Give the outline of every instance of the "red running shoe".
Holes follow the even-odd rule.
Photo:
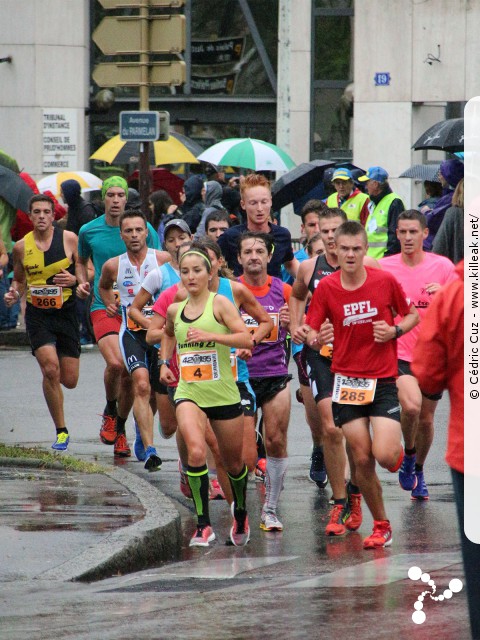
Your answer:
[[[350,515],[347,519],[345,523],[347,529],[351,531],[355,531],[359,529],[362,523],[362,513],[361,504],[362,494],[358,493],[358,494],[351,493],[349,490],[349,483],[347,486],[347,498],[350,509]]]
[[[183,495],[189,499],[193,499],[191,489],[189,485],[187,476],[185,472],[183,471],[182,466],[180,459],[178,461],[178,467],[180,475],[180,490]]]
[[[267,463],[266,458],[259,458],[257,461],[256,467],[254,472],[255,474],[255,480],[261,482],[265,482],[266,470],[266,465]]]
[[[211,480],[209,490],[209,500],[225,500],[225,496],[222,488],[217,478]]]
[[[102,423],[100,431],[100,438],[103,443],[109,445],[114,445],[117,436],[116,431],[116,417],[105,414],[102,417]]]
[[[114,447],[114,455],[122,457],[131,457],[131,451],[126,438],[125,434],[122,433],[117,435],[115,440]]]
[[[346,522],[350,515],[350,511],[348,501],[346,505],[340,504],[334,504],[334,505],[330,513],[330,519],[325,529],[326,535],[333,536],[340,536],[346,534]]]
[[[195,532],[190,541],[189,545],[190,547],[197,546],[204,547],[208,547],[210,542],[215,541],[215,533],[210,525],[205,525],[203,526],[198,526]]]
[[[392,529],[389,520],[381,521],[374,521],[373,531],[371,535],[364,539],[363,544],[364,549],[375,549],[390,546],[393,540],[392,533]]]

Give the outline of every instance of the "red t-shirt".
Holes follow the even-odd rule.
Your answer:
[[[395,339],[384,343],[374,343],[372,322],[384,320],[392,326],[395,313],[403,316],[409,313],[410,305],[401,286],[392,275],[375,268],[366,267],[367,279],[362,286],[353,291],[345,290],[341,283],[341,272],[339,271],[322,280],[314,291],[307,316],[307,322],[316,332],[327,318],[332,322],[334,329],[334,342],[332,371],[354,377],[381,378],[397,376],[397,344]]]

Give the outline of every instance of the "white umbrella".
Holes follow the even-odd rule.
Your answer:
[[[295,167],[295,163],[290,156],[276,145],[255,139],[245,138],[234,138],[224,140],[210,147],[204,152],[197,156],[199,160],[219,166],[231,166],[251,169],[255,171],[261,170],[280,171],[288,171]]]
[[[60,194],[60,188],[62,183],[67,180],[74,179],[80,184],[82,192],[100,190],[102,186],[102,180],[93,174],[83,171],[69,171],[52,174],[38,181],[37,185],[40,192],[50,191],[54,195],[56,196]]]

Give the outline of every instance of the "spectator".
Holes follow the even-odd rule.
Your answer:
[[[222,209],[223,210],[214,210],[207,216],[205,222],[206,236],[217,242],[218,238],[231,226],[231,221],[228,212]]]
[[[437,202],[434,208],[426,214],[429,233],[424,242],[424,250],[431,251],[435,237],[447,211],[451,206],[453,194],[455,188],[464,175],[464,164],[457,159],[452,159],[441,162],[439,174],[441,184],[443,188],[443,195]]]
[[[331,181],[336,191],[327,198],[326,203],[329,208],[340,208],[344,210],[348,219],[359,221],[364,225],[369,213],[369,205],[370,201],[368,195],[360,191],[356,186],[351,171],[346,168],[337,168],[333,173]]]
[[[204,200],[205,188],[202,179],[198,176],[192,176],[185,181],[184,186],[186,198],[185,202],[183,218],[194,235],[200,222],[205,208]]]
[[[197,227],[197,230],[195,236],[198,238],[205,235],[205,223],[208,215],[213,212],[223,210],[223,206],[220,199],[222,196],[223,191],[221,185],[216,181],[209,181],[205,183],[205,208],[202,214],[201,220]]]
[[[241,203],[241,197],[239,187],[235,186],[235,187],[228,186],[223,189],[222,199],[221,199],[224,209],[228,211],[233,225],[243,223],[245,213],[241,208],[240,201]]]
[[[169,220],[175,217],[181,217],[181,212],[167,191],[161,189],[154,192],[150,195],[149,202],[152,219],[151,220],[151,224],[157,231],[160,240],[160,244],[163,245],[164,239],[164,232],[165,226]]]
[[[78,236],[81,227],[88,222],[96,218],[97,214],[94,207],[81,196],[81,186],[78,181],[71,179],[61,183],[61,197],[68,206],[68,214],[65,229],[74,233]]]
[[[447,209],[444,218],[436,235],[433,245],[433,252],[440,255],[447,257],[456,264],[462,260],[464,256],[464,179],[462,178],[456,187],[452,199],[452,206]]]
[[[425,215],[434,208],[442,194],[442,187],[440,181],[437,182],[425,180],[423,184],[426,196],[418,205],[418,210]]]

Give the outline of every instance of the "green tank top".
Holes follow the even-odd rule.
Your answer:
[[[187,331],[191,327],[218,334],[226,334],[230,333],[229,329],[224,325],[217,322],[213,312],[213,301],[216,294],[211,292],[203,312],[197,319],[191,321],[186,319],[183,313],[188,299],[179,305],[174,324],[174,330],[177,343],[177,350],[180,375],[179,383],[175,395],[175,401],[186,399],[191,400],[203,408],[232,405],[240,402],[240,395],[232,371],[230,361],[230,348],[212,341],[204,342],[187,342]]]

